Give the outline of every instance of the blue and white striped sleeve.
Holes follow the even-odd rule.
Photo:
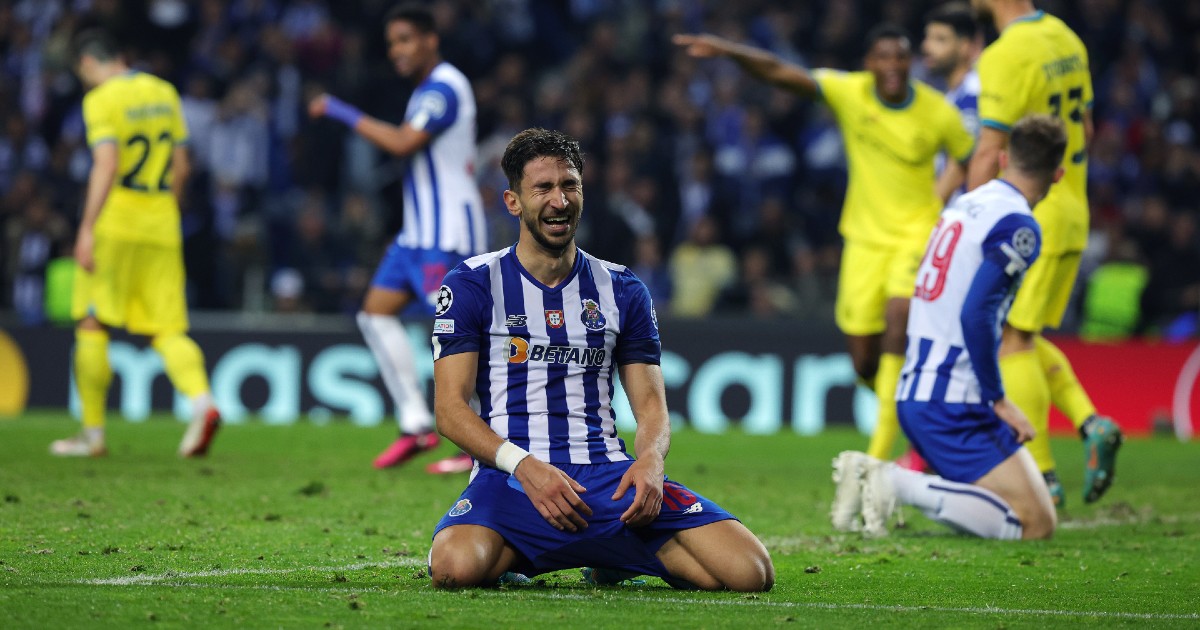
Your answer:
[[[614,350],[614,361],[618,366],[632,363],[659,364],[661,357],[661,345],[653,303],[646,286],[632,271],[626,270],[615,278],[615,289],[620,305],[620,331]]]
[[[980,384],[983,400],[990,403],[1005,397],[998,364],[999,327],[1004,314],[1000,311],[1008,296],[1040,253],[1041,238],[1039,226],[1030,214],[1010,214],[998,221],[982,243],[983,260],[967,293],[960,318],[965,345]]]
[[[446,356],[468,352],[481,352],[485,346],[488,327],[487,317],[492,311],[491,297],[486,285],[486,267],[481,267],[485,271],[473,270],[464,264],[460,264],[446,275],[437,297],[432,340],[434,361]]]
[[[436,136],[449,127],[456,121],[458,115],[459,103],[458,95],[447,83],[434,82],[420,87],[414,98],[416,104],[415,108],[407,121],[413,128]]]

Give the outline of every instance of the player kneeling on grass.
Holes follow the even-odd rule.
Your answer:
[[[646,286],[624,267],[594,258],[576,247],[574,236],[583,211],[582,158],[578,142],[559,132],[530,128],[512,138],[501,161],[510,186],[503,196],[510,214],[519,219],[520,233],[516,246],[468,259],[445,276],[434,324],[435,412],[439,431],[477,460],[469,485],[437,525],[430,554],[430,573],[435,586],[445,588],[490,585],[508,571],[530,575],[576,567],[593,567],[592,580],[604,582],[640,574],[659,576],[675,587],[765,592],[774,584],[774,568],[765,548],[747,528],[717,505],[664,476],[664,461],[671,438],[660,363],[657,323]],[[611,403],[614,367],[618,371],[637,421],[634,460],[616,434]]]
[[[867,535],[882,535],[896,502],[918,507],[932,519],[969,534],[996,539],[1049,538],[1055,530],[1056,517],[1052,501],[1035,461],[1023,445],[1035,432],[1024,412],[1005,398],[998,363],[999,330],[1026,269],[1040,254],[1040,230],[1031,210],[1062,175],[1060,165],[1068,140],[1060,120],[1043,114],[1023,118],[1013,129],[1008,151],[1000,156],[1003,176],[963,196],[945,210],[932,235],[920,267],[909,321],[906,359],[896,395],[901,426],[911,443],[941,476],[925,475],[855,452],[842,452],[834,462],[834,480],[838,484],[832,515],[835,529],[849,530],[861,527]]]

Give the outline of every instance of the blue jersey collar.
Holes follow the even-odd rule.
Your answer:
[[[576,246],[576,257],[571,271],[565,279],[554,287],[548,287],[532,275],[521,263],[516,251],[516,243],[510,247],[510,249],[515,266],[522,275],[537,287],[543,291],[552,293],[561,291],[564,287],[570,284],[579,273],[582,268],[584,256],[583,250]]]

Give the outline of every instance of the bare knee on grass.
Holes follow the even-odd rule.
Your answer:
[[[1052,537],[1057,525],[1057,515],[1043,478],[1032,456],[1026,448],[1022,448],[975,483],[994,492],[1006,501],[1022,523],[1022,539],[1047,539]]]
[[[511,566],[516,557],[515,551],[504,543],[503,538],[493,530],[478,525],[460,525],[445,528],[435,536],[430,556],[430,575],[433,585],[438,588],[451,589],[491,585]]]
[[[743,592],[766,592],[773,587],[775,576],[772,562],[764,546],[746,527],[736,520],[727,520],[679,532],[659,550],[658,557],[673,576],[687,581],[703,590],[727,590]]]

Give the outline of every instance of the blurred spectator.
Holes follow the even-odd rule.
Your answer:
[[[744,253],[741,259],[741,267],[740,276],[736,282],[728,284],[721,292],[716,306],[718,311],[733,313],[748,313],[756,317],[768,318],[788,314],[796,309],[796,296],[788,286],[773,278],[770,272],[770,254],[765,248],[758,246],[751,246]]]
[[[51,259],[65,254],[71,237],[70,226],[62,217],[54,213],[46,196],[37,195],[24,205],[22,214],[15,220],[9,222],[4,239],[5,250],[7,259],[4,264],[12,281],[11,293],[14,306],[22,321],[29,325],[42,323],[46,318],[44,310],[45,294],[45,272]]]
[[[1135,332],[1142,317],[1140,302],[1148,277],[1148,269],[1139,259],[1136,245],[1130,240],[1120,239],[1111,248],[1111,256],[1090,275],[1087,282],[1080,333],[1087,340],[1115,340],[1127,338]]]
[[[310,309],[305,300],[305,283],[303,275],[297,270],[290,268],[281,268],[272,275],[270,283],[270,291],[272,298],[272,311],[280,313],[294,313],[309,312]]]
[[[717,226],[713,217],[705,216],[697,221],[688,239],[681,243],[670,256],[669,266],[673,292],[671,314],[682,317],[701,317],[711,313],[720,293],[736,280],[738,269],[737,260],[732,250],[717,240]]]
[[[634,257],[630,268],[647,287],[656,309],[661,309],[665,312],[670,312],[669,306],[672,293],[672,287],[670,273],[664,262],[661,248],[658,239],[652,236],[644,236],[637,239]]]
[[[28,123],[20,112],[11,112],[4,119],[4,134],[0,136],[0,194],[7,192],[17,174],[22,171],[40,174],[47,168],[50,158],[50,152],[45,142],[39,135],[31,134]]]
[[[827,108],[756,84],[728,63],[696,63],[668,43],[674,32],[710,31],[756,44],[815,67],[859,69],[865,28],[887,18],[916,33],[933,1],[809,3],[492,0],[435,0],[433,8],[445,57],[464,71],[475,86],[480,153],[476,169],[495,249],[514,242],[516,225],[499,200],[506,185],[497,157],[513,133],[534,124],[561,129],[579,139],[588,159],[588,212],[601,215],[582,228],[579,242],[593,254],[657,274],[654,257],[669,261],[667,276],[678,276],[674,262],[702,252],[710,263],[730,253],[729,278],[755,271],[765,255],[767,277],[798,295],[795,317],[828,316],[841,244],[836,228],[845,182],[845,150]],[[393,0],[350,3],[327,0],[151,0],[138,1],[24,0],[0,3],[0,231],[6,238],[0,307],[12,307],[17,272],[7,236],[26,227],[28,205],[36,198],[49,207],[49,225],[76,222],[90,157],[84,143],[78,84],[70,74],[69,40],[80,27],[101,26],[118,34],[136,67],[162,73],[180,87],[194,151],[194,182],[183,209],[187,264],[196,306],[254,308],[274,303],[270,271],[287,267],[307,236],[333,245],[337,283],[326,283],[299,266],[305,296],[290,307],[337,313],[364,289],[362,265],[374,265],[386,234],[398,230],[402,215],[397,183],[405,176],[405,164],[388,159],[335,124],[304,119],[300,105],[326,89],[391,122],[401,121],[411,85],[394,77],[379,20]],[[1185,305],[1187,274],[1165,258],[1185,256],[1173,227],[1197,215],[1200,196],[1200,76],[1200,2],[1058,0],[1043,7],[1065,19],[1088,44],[1095,85],[1095,136],[1089,171],[1094,236],[1088,258],[1104,279],[1118,253],[1146,261],[1148,312],[1157,330]],[[690,293],[691,276],[662,291],[683,307],[710,300]],[[710,223],[711,243],[700,248],[693,237],[701,223]],[[320,214],[307,209],[310,189],[320,189]],[[772,300],[746,298],[738,309],[762,309]],[[1125,233],[1130,244],[1106,238]]]
[[[1165,245],[1149,253],[1149,279],[1142,297],[1142,330],[1161,330],[1180,323],[1180,318],[1193,323],[1200,310],[1200,244],[1197,240],[1196,217],[1187,212],[1176,212],[1168,221]]]
[[[231,239],[238,219],[244,206],[252,206],[255,196],[267,182],[269,138],[267,124],[267,112],[262,83],[257,79],[251,78],[239,81],[231,89],[221,104],[211,134],[211,155],[206,169],[212,173],[216,211],[216,231],[225,240]]]

